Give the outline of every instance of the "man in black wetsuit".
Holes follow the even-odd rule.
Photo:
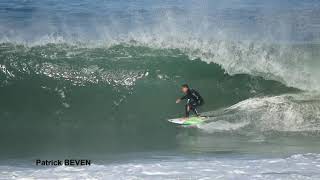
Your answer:
[[[186,99],[187,101],[186,105],[185,106],[185,117],[189,117],[189,114],[191,110],[198,116],[200,116],[196,108],[204,104],[204,101],[200,94],[196,91],[192,89],[191,90],[187,84],[185,84],[181,86],[181,90],[185,95],[182,97],[176,100],[176,103],[178,103],[182,100]]]

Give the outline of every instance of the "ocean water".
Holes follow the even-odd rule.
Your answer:
[[[167,1],[103,0],[41,0],[1,0],[0,5],[0,179],[194,179],[320,179],[320,153],[320,2],[312,0],[255,1],[251,0],[177,0]],[[175,100],[181,96],[179,89],[186,82],[202,94],[206,103],[199,111],[211,116],[210,121],[195,128],[180,128],[165,120],[183,115],[183,104],[175,104]],[[35,159],[69,159],[88,159],[92,162],[91,166],[35,166]]]

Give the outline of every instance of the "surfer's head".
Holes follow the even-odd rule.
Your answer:
[[[181,91],[184,93],[187,93],[189,89],[189,86],[187,84],[183,84],[181,87]]]

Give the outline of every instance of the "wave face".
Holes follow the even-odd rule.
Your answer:
[[[203,144],[212,144],[219,140],[212,138],[212,134],[232,136],[239,134],[259,142],[266,137],[291,136],[318,136],[319,128],[319,98],[318,93],[320,89],[319,59],[320,55],[319,36],[319,3],[306,1],[283,2],[274,7],[276,1],[261,2],[243,1],[173,1],[138,1],[102,1],[98,0],[77,2],[73,0],[67,2],[57,1],[36,1],[30,0],[19,2],[5,0],[0,3],[0,125],[1,154],[23,152],[49,152],[126,151],[153,149],[170,149],[174,147],[189,147],[198,143],[200,150]],[[178,130],[164,120],[183,115],[183,105],[175,105],[174,100],[180,96],[179,85],[186,83],[199,90],[206,100],[206,104],[201,111],[215,114],[217,121],[200,128],[205,135],[197,141],[187,138],[193,130]]]
[[[136,146],[174,146],[176,130],[164,120],[169,118],[183,115],[183,105],[175,105],[174,100],[181,95],[179,89],[180,84],[187,82],[198,89],[206,100],[206,105],[202,111],[207,111],[231,105],[251,97],[270,96],[279,95],[285,93],[296,93],[300,90],[287,87],[279,82],[243,74],[230,76],[217,64],[208,64],[199,60],[190,60],[186,54],[176,49],[156,49],[142,46],[120,45],[110,47],[88,48],[63,44],[51,44],[44,46],[29,47],[10,44],[1,44],[1,51],[1,111],[0,115],[2,139],[5,147],[11,147],[13,142],[18,142],[22,146],[32,147],[32,142],[42,143],[48,146],[55,146],[70,147],[74,144],[87,145],[94,147],[106,145],[101,143],[102,139],[107,142],[107,149],[118,148],[122,146],[134,148]],[[250,118],[259,118],[265,123],[270,121],[261,119],[262,111],[268,110],[263,99],[256,107],[249,99],[243,102],[251,110],[258,109]],[[309,116],[304,116],[303,120],[312,122]],[[288,130],[296,131],[297,125]],[[279,121],[290,117],[283,118],[279,115]],[[317,111],[314,107],[310,114]],[[87,141],[94,138],[98,141]],[[270,127],[272,131],[277,129]],[[260,128],[266,127],[261,124]]]

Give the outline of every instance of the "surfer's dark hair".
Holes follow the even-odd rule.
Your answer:
[[[189,89],[189,88],[188,84],[184,84],[180,87],[187,88]]]

